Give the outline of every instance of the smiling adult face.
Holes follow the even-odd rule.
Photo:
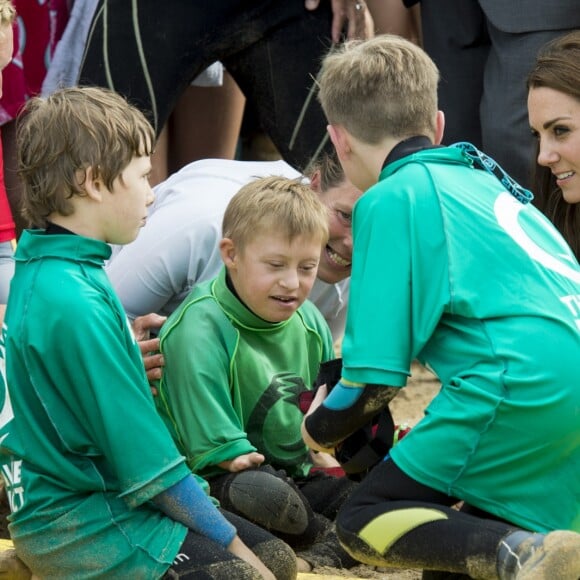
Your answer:
[[[538,186],[542,188],[540,194],[546,196],[550,205],[559,204],[561,198],[566,203],[575,205],[580,203],[580,29],[558,37],[545,45],[539,52],[534,65],[528,76],[527,82],[528,92],[528,113],[531,130],[538,140],[536,169]],[[550,194],[553,184],[546,176],[548,170],[560,191],[562,198]],[[577,241],[576,226],[569,231]],[[551,207],[546,209],[551,215],[555,208]],[[559,222],[558,224],[562,229],[565,224]]]
[[[318,268],[318,278],[327,283],[336,283],[350,276],[352,263],[352,216],[354,205],[363,193],[355,187],[340,174],[339,180],[335,174],[332,180],[324,179],[321,173],[325,169],[318,169],[311,175],[311,186],[319,195],[321,201],[327,207],[329,214],[329,238],[327,244],[323,247]],[[333,169],[342,172],[337,164]]]
[[[580,203],[580,100],[564,93],[547,87],[530,88],[528,99],[528,107],[530,127],[538,140],[538,154],[537,161],[539,165],[549,168],[556,181],[557,186],[561,189],[564,200],[571,204]]]

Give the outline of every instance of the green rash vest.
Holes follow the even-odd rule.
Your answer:
[[[311,388],[319,369],[320,362],[333,358],[332,338],[324,318],[313,304],[307,301],[286,321],[275,323],[264,321],[249,310],[227,289],[225,267],[217,277],[196,287],[163,326],[161,333],[161,351],[165,357],[165,366],[160,386],[159,409],[193,472],[208,478],[225,472],[217,464],[254,451],[265,454],[267,463],[278,469],[285,469],[290,476],[299,478],[307,475],[311,466],[308,450],[302,440],[300,431],[303,415],[298,406],[299,393]]]
[[[148,500],[185,478],[190,472],[157,413],[145,374],[142,358],[123,310],[103,270],[103,262],[111,253],[107,243],[74,235],[47,235],[42,231],[24,231],[15,254],[16,266],[5,322],[6,377],[9,389],[2,389],[0,423],[3,458],[2,469],[12,510],[10,532],[19,555],[39,578],[160,578],[172,563],[188,530],[153,507]]]
[[[534,206],[518,202],[493,175],[474,167],[461,150],[452,147],[423,150],[386,165],[378,181],[355,205],[353,225],[354,253],[347,327],[343,345],[343,376],[350,381],[404,387],[412,360],[417,358],[433,370],[443,385],[418,424],[391,452],[392,459],[403,471],[421,483],[454,496],[527,529],[544,532],[553,529],[579,529],[580,481],[580,266],[557,230]]]

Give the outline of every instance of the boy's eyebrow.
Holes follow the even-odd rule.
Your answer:
[[[275,253],[271,254],[266,254],[262,257],[265,259],[286,259],[294,257],[294,254],[288,253],[289,254],[281,253]],[[308,257],[301,260],[301,261],[305,261],[314,259],[314,258],[318,259],[319,255],[315,255],[317,256]]]

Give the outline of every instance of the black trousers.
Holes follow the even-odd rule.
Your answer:
[[[78,83],[109,87],[126,96],[149,116],[159,134],[181,93],[196,76],[216,60],[223,62],[257,113],[259,123],[272,139],[286,161],[302,172],[322,148],[331,146],[326,136],[326,121],[316,97],[315,78],[323,56],[331,47],[330,31],[332,14],[329,0],[323,0],[318,10],[311,12],[304,9],[304,0],[173,0],[162,5],[156,0],[100,0],[92,25]]]

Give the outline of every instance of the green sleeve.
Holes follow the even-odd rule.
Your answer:
[[[180,448],[193,472],[205,475],[220,472],[219,468],[211,468],[219,463],[256,450],[247,437],[232,401],[231,386],[231,363],[237,344],[238,334],[211,297],[204,296],[176,312],[177,316],[170,318],[161,335],[161,350],[166,361],[160,387],[160,411],[171,425]]]
[[[354,252],[346,330],[343,342],[343,377],[354,382],[403,387],[410,373],[410,366],[432,334],[449,299],[447,249],[438,197],[425,170],[415,163],[373,187],[355,205],[353,226]]]

